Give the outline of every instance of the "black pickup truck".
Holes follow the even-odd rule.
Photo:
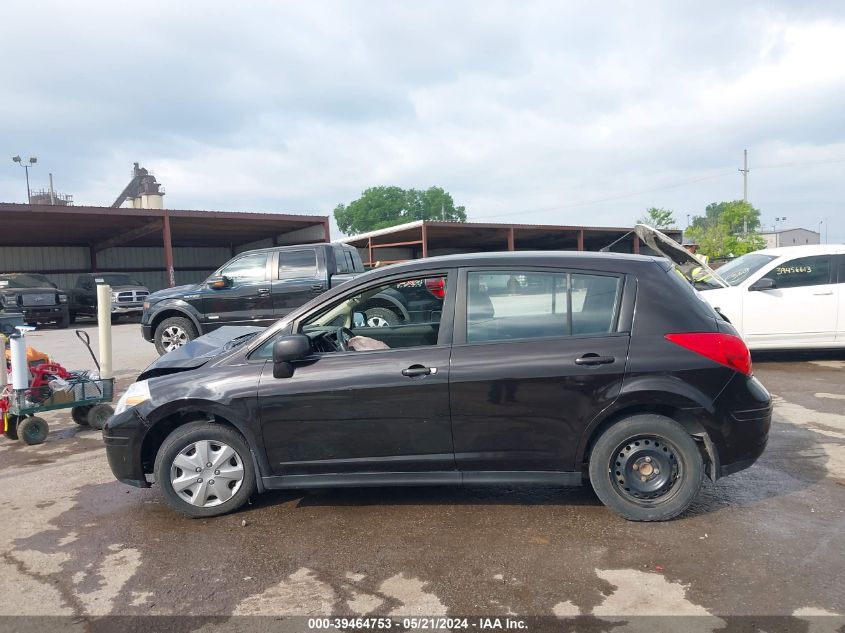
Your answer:
[[[68,294],[42,275],[31,273],[11,273],[9,274],[0,274],[0,316],[22,319],[26,323],[35,324],[53,322],[60,328],[67,328],[69,324]]]
[[[255,250],[241,253],[222,266],[202,283],[165,289],[151,294],[146,299],[141,321],[143,338],[155,344],[159,354],[164,354],[183,345],[197,337],[224,325],[245,325],[268,326],[292,310],[304,304],[323,292],[365,271],[356,248],[342,244],[311,244]],[[403,309],[394,305],[394,311],[384,308],[391,305],[390,298],[382,298],[367,316],[372,319],[396,319]]]

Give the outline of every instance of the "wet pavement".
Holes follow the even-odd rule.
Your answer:
[[[755,373],[777,398],[769,449],[753,468],[705,487],[690,512],[671,522],[656,524],[629,523],[604,508],[589,488],[405,488],[266,493],[236,515],[193,521],[170,512],[157,489],[139,490],[117,483],[110,474],[99,433],[76,426],[64,413],[50,415],[51,435],[46,444],[32,447],[0,439],[0,615],[66,615],[74,626],[84,627],[94,615],[384,615],[585,616],[599,630],[623,616],[696,616],[684,630],[715,630],[735,616],[793,616],[787,629],[756,622],[746,630],[837,630],[845,621],[811,617],[845,612],[845,354],[770,356],[755,357]],[[146,364],[147,344],[137,338],[134,370]],[[124,361],[118,382],[125,387],[132,373]],[[60,335],[40,337],[39,346],[49,348]]]

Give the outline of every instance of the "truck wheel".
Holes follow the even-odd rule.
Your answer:
[[[639,414],[622,420],[607,429],[597,440],[589,458],[589,474],[591,483],[597,495],[604,504],[621,516],[631,521],[664,521],[674,518],[686,510],[697,495],[702,484],[704,469],[703,460],[695,441],[681,425],[668,417],[652,414]]]
[[[402,320],[394,311],[384,307],[377,306],[365,310],[366,323],[367,327],[390,327],[398,325]]]
[[[154,338],[156,348],[159,354],[163,355],[178,348],[183,346],[197,337],[197,331],[194,325],[189,319],[182,317],[170,317],[162,321],[156,328]]]
[[[43,443],[46,439],[49,433],[49,427],[47,422],[42,418],[36,416],[32,416],[23,420],[18,423],[18,435],[23,442],[28,445],[35,445]]]
[[[11,440],[18,440],[19,438],[17,429],[18,417],[13,415],[8,415],[7,420],[7,426],[4,432],[4,436]]]
[[[101,403],[92,406],[88,412],[87,418],[88,424],[91,428],[98,430],[102,430],[106,422],[114,413],[113,408],[107,404]]]
[[[74,422],[81,426],[88,426],[88,415],[92,407],[93,406],[79,406],[71,408],[71,416]]]
[[[56,325],[58,329],[67,329],[70,324],[70,315],[68,314],[62,316],[57,320]]]
[[[77,317],[76,313],[74,311],[70,311],[69,314],[69,323],[72,324],[76,323]]]
[[[179,427],[168,436],[158,451],[155,462],[155,480],[161,489],[166,502],[174,510],[190,517],[212,517],[232,512],[242,506],[254,492],[256,487],[256,477],[250,450],[244,438],[233,428],[212,422],[198,421]]]

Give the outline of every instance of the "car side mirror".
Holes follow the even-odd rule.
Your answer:
[[[281,337],[273,344],[273,377],[279,379],[292,377],[294,369],[292,361],[300,360],[311,354],[312,350],[311,340],[306,336],[302,334],[293,334]]]
[[[777,288],[776,282],[772,278],[764,277],[759,279],[755,282],[749,287],[749,291],[759,291],[775,289]]]
[[[214,290],[218,290],[227,288],[231,287],[232,283],[231,279],[225,276],[219,276],[210,278],[207,282],[208,287]]]

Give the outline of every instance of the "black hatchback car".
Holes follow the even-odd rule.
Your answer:
[[[683,512],[695,498],[705,476],[713,480],[749,467],[765,449],[771,414],[771,396],[753,376],[749,351],[732,326],[702,300],[666,260],[642,256],[566,252],[467,254],[424,259],[372,271],[316,298],[267,329],[225,327],[157,360],[125,393],[104,431],[109,463],[118,480],[137,486],[159,485],[169,506],[187,515],[201,518],[233,511],[264,489],[402,485],[580,485],[589,481],[602,502],[625,518],[643,521],[667,520]],[[411,288],[431,294],[418,313],[398,323],[373,326],[357,309],[376,293]]]

